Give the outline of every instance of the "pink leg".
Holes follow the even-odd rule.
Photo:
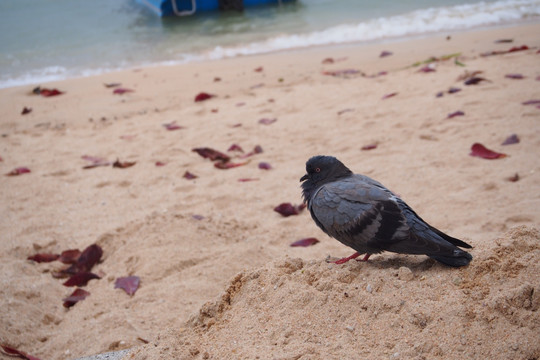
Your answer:
[[[332,263],[339,264],[343,264],[349,261],[350,260],[354,259],[358,260],[356,261],[364,261],[364,262],[368,260],[371,254],[367,254],[361,259],[356,259],[358,257],[362,254],[358,252],[357,252],[352,255],[348,257],[343,258],[336,261],[330,262]]]

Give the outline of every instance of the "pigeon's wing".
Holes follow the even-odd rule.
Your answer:
[[[445,245],[452,246],[431,230],[432,228],[420,218],[400,199],[378,182],[367,177],[359,175],[351,177],[324,185],[313,195],[310,207],[311,214],[317,224],[329,235],[359,252],[376,253],[386,250],[399,253],[420,254],[437,253]]]

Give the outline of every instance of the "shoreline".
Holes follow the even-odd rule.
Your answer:
[[[271,50],[267,52],[263,52],[252,54],[229,56],[225,56],[215,59],[208,58],[208,54],[216,49],[208,50],[204,52],[195,54],[187,54],[194,59],[190,60],[164,60],[160,62],[138,65],[129,66],[124,68],[106,69],[91,69],[79,70],[79,72],[89,72],[92,74],[86,75],[81,74],[71,75],[67,75],[62,78],[44,81],[37,81],[29,80],[24,84],[11,85],[4,87],[0,86],[0,90],[24,86],[41,85],[39,84],[61,82],[67,80],[73,80],[122,72],[126,72],[163,67],[173,67],[197,63],[204,63],[231,59],[291,53],[315,50],[320,50],[344,47],[355,47],[399,43],[432,38],[440,36],[447,36],[451,34],[460,34],[472,32],[493,31],[493,30],[510,28],[528,26],[533,26],[540,23],[539,18],[506,23],[478,26],[473,28],[444,30],[435,32],[414,34],[362,41],[355,41],[340,43],[330,43],[318,45],[310,45],[306,47],[298,47],[286,49]],[[12,79],[6,81],[15,81]]]
[[[43,84],[65,93],[51,97],[31,95],[32,85],[0,89],[0,194],[2,201],[0,256],[0,295],[1,341],[39,358],[65,360],[129,348],[131,359],[206,358],[352,358],[361,353],[371,358],[481,358],[540,358],[538,339],[540,228],[540,163],[540,109],[527,101],[539,99],[540,23],[529,25],[452,34],[392,43],[315,48],[181,65],[130,70]],[[272,210],[282,202],[302,203],[299,179],[305,172],[305,160],[316,154],[335,155],[355,172],[371,176],[402,197],[429,224],[472,245],[473,261],[466,268],[448,269],[423,256],[410,256],[388,253],[375,255],[366,263],[349,262],[343,267],[327,264],[325,259],[350,255],[351,250],[320,232],[306,211],[284,218]],[[83,287],[91,295],[67,310],[61,301],[73,291],[51,275],[62,266],[57,262],[37,264],[26,258],[36,253],[59,253],[68,249],[82,249],[97,243],[103,250],[103,259],[91,270],[100,276]],[[224,171],[192,150],[206,146],[228,154],[238,166]],[[113,287],[118,277],[138,275],[142,282],[133,297]],[[474,142],[506,155],[490,161],[469,155]],[[99,166],[87,169],[89,156],[108,162],[135,162],[130,168]],[[290,247],[293,241],[314,236],[321,242],[306,248]],[[484,80],[469,86],[460,77],[476,71]],[[486,51],[504,51],[524,45],[530,49],[484,57]],[[434,57],[439,58],[423,71],[411,65]],[[16,176],[4,175],[23,165],[32,172]],[[519,137],[518,144],[500,145],[513,133]],[[133,91],[115,95],[107,83]],[[200,92],[216,95],[205,101],[194,102]],[[239,145],[245,152],[228,151],[233,144]],[[270,171],[259,168],[261,161],[272,165]],[[461,52],[445,62],[442,56]],[[392,56],[379,57],[382,51],[392,51]],[[263,151],[247,156],[258,145]],[[511,37],[513,43],[494,43]],[[187,171],[199,177],[186,179]]]

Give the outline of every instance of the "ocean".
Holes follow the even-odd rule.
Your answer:
[[[123,69],[159,65],[165,65],[262,53],[312,46],[353,42],[382,41],[395,38],[482,27],[497,26],[528,21],[540,21],[540,0],[501,0],[497,1],[433,0],[301,0],[283,5],[246,8],[243,13],[229,12],[199,13],[194,16],[177,18],[160,18],[133,0],[0,0],[0,88],[32,84],[42,84],[51,81],[74,77],[86,76]]]

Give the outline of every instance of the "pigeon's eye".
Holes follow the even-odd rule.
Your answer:
[[[320,168],[315,168],[315,172],[319,173],[321,170]]]

